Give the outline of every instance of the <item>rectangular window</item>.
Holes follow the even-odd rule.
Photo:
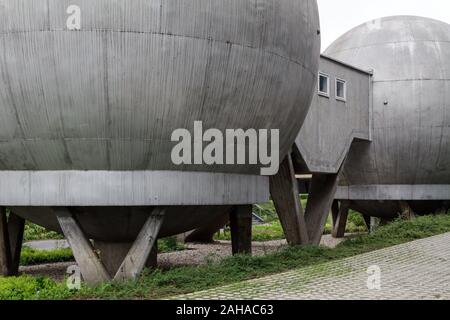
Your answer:
[[[329,80],[329,76],[325,74],[321,73],[319,73],[318,84],[318,88],[319,94],[324,96],[329,97],[329,89],[330,85]]]
[[[341,79],[336,79],[336,98],[337,100],[346,101],[347,90],[346,85],[346,81]]]

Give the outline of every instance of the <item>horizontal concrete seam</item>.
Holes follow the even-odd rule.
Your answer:
[[[233,43],[229,41],[223,41],[206,38],[185,35],[181,35],[169,33],[154,32],[148,31],[119,30],[101,29],[86,29],[78,31],[73,31],[62,29],[54,29],[52,30],[33,30],[27,31],[23,30],[19,31],[1,32],[0,31],[0,35],[19,34],[37,33],[52,32],[66,32],[70,33],[77,32],[91,32],[95,33],[97,32],[124,33],[135,34],[158,35],[163,36],[183,38],[199,40],[204,41],[210,41],[228,45],[237,46],[254,50],[261,50],[266,53],[280,58],[287,61],[291,62],[300,66],[305,70],[315,76],[315,72],[312,71],[306,66],[302,63],[293,59],[269,50],[239,43]]]
[[[450,81],[450,78],[433,79],[429,78],[411,78],[409,79],[397,79],[387,80],[389,79],[383,80],[374,80],[373,83],[380,83],[397,82],[401,82],[420,81]]]
[[[425,128],[432,129],[439,129],[450,128],[450,123],[449,125],[445,125],[429,126],[409,126],[409,129],[421,129]],[[405,127],[398,125],[400,126],[394,126],[374,127],[374,130],[378,130],[393,129],[402,129]]]
[[[446,41],[438,40],[417,40],[413,39],[411,40],[403,41],[383,42],[369,44],[362,46],[346,48],[345,49],[333,51],[332,53],[325,52],[325,55],[334,55],[340,53],[357,49],[367,48],[380,46],[383,45],[401,44],[408,43],[416,43],[420,42],[424,43],[428,42],[437,43],[445,43],[450,44],[450,40]]]

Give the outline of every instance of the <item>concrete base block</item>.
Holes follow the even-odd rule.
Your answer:
[[[110,242],[94,241],[94,247],[97,252],[101,262],[102,262],[108,272],[112,277],[116,274],[118,270],[131,248],[134,243],[114,243]],[[157,266],[157,244],[155,244],[152,249],[146,263],[145,267],[151,269],[155,269]]]

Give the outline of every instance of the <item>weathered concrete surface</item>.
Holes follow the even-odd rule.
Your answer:
[[[231,211],[230,216],[230,229],[232,241],[232,251],[233,255],[240,254],[247,254],[251,255],[252,251],[252,208],[251,204],[246,206],[237,206]]]
[[[0,44],[3,49],[0,55],[0,139],[0,170],[187,170],[172,163],[170,153],[174,143],[170,142],[172,132],[179,128],[192,128],[194,121],[201,120],[206,128],[228,129],[235,128],[280,129],[281,157],[286,155],[300,128],[308,110],[316,78],[320,45],[318,8],[315,0],[268,0],[256,3],[249,0],[130,0],[0,0]],[[211,166],[199,165],[192,170],[218,172],[259,173],[259,166]],[[81,31],[68,31],[66,25],[68,5],[78,5],[81,9]]]
[[[144,268],[153,249],[157,243],[158,236],[163,220],[165,217],[165,210],[157,208],[151,213],[131,247],[117,271],[114,277],[114,280],[130,280],[128,279],[136,280],[140,275]]]
[[[333,174],[339,172],[352,144],[356,140],[370,141],[371,135],[372,103],[372,74],[369,70],[365,71],[351,66],[322,55],[320,59],[319,68],[320,72],[329,76],[329,89],[330,93],[329,97],[318,94],[317,88],[307,116],[299,134],[296,139],[296,145],[308,172]],[[346,80],[346,101],[340,100],[336,98],[336,79]]]
[[[71,206],[86,236],[97,240],[126,242],[135,238],[143,224],[142,207],[172,206],[161,229],[162,235],[172,235],[192,230],[224,216],[220,209],[208,206],[253,204],[268,201],[268,179],[250,176],[260,172],[260,166],[174,166],[170,156],[174,144],[170,141],[173,131],[180,128],[193,129],[194,121],[202,121],[205,129],[280,129],[280,157],[288,153],[308,111],[317,74],[320,45],[319,18],[316,0],[268,0],[256,3],[249,0],[137,0],[133,1],[83,0],[0,0],[0,69],[0,205],[15,207],[20,215],[57,232],[60,228],[48,206]],[[77,31],[66,30],[67,9],[70,4],[81,8],[81,29]]]
[[[430,201],[437,200],[450,199],[450,185],[426,185],[422,184],[412,185],[388,185],[381,184],[377,185],[361,185],[339,186],[336,197],[338,199],[353,199],[373,201],[374,200],[426,200]]]
[[[343,238],[345,235],[346,228],[348,217],[350,206],[350,201],[344,201],[338,202],[340,201],[334,200],[332,207],[332,215],[333,225],[332,236],[335,238]],[[370,231],[370,223],[368,228]]]
[[[227,286],[177,297],[172,299],[190,299],[203,300],[210,299],[233,300],[374,300],[446,300],[450,299],[450,271],[449,267],[450,253],[448,246],[450,239],[450,233],[356,256],[346,259],[309,267],[250,281],[233,284]],[[378,266],[381,270],[381,290],[370,290],[367,285],[369,275],[367,271],[370,266]]]
[[[288,155],[281,164],[277,175],[270,177],[270,188],[271,194],[275,208],[281,223],[287,240],[290,245],[306,245],[310,243],[310,240],[305,219],[304,212],[299,197],[300,194],[295,174],[293,161],[291,155]]]
[[[9,206],[121,206],[210,205],[244,204],[266,202],[269,196],[269,182],[267,177],[252,175],[199,172],[157,171],[0,171],[0,203]]]
[[[338,183],[338,179],[341,172],[340,170],[337,174],[314,174],[311,183],[311,189],[308,198],[307,205],[305,211],[305,220],[307,229],[309,236],[309,243],[315,245],[319,245],[324,231],[327,219],[330,214]]]
[[[348,193],[351,199],[368,200],[442,200],[449,199],[450,189],[450,65],[450,25],[439,21],[418,17],[401,16],[380,19],[359,26],[341,37],[326,50],[326,55],[361,68],[374,70],[373,83],[373,136],[372,143],[357,143],[351,148],[344,171],[345,179],[342,186],[350,186]],[[370,213],[376,214],[376,206]],[[367,192],[371,188],[373,192]]]
[[[156,207],[70,207],[70,211],[74,214],[79,224],[83,226],[83,231],[89,239],[109,242],[131,242],[135,240],[149,214],[147,213]],[[159,234],[161,238],[179,234],[192,230],[198,227],[206,226],[216,221],[221,220],[230,212],[231,206],[173,206],[166,209],[166,218],[162,226]],[[61,228],[53,211],[47,207],[18,207],[14,209],[23,217],[30,221],[43,226],[52,231],[61,232]]]
[[[63,232],[71,248],[76,261],[81,271],[83,278],[88,284],[93,285],[111,280],[111,276],[110,276],[102,262],[101,262],[90,241],[86,236],[71,212],[65,208],[56,208],[54,211]]]

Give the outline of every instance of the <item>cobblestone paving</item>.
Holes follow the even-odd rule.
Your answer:
[[[372,252],[341,260],[304,268],[284,273],[195,293],[177,297],[173,299],[216,300],[235,300],[239,299],[248,300],[256,299],[271,300],[297,300],[310,299],[317,300],[336,299],[340,300],[355,299],[404,299],[408,300],[423,299],[431,300],[450,299],[450,233]],[[368,289],[369,267],[378,266],[381,271],[381,289]]]

